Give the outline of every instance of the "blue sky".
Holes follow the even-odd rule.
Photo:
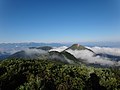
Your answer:
[[[0,0],[0,43],[7,42],[75,42],[102,41],[120,41],[120,1],[118,0]]]

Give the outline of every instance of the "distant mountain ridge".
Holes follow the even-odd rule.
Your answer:
[[[77,44],[73,44],[73,45],[64,50],[60,52],[56,51],[50,51],[52,48],[53,50],[53,48],[49,46],[37,47],[29,47],[29,52],[24,50],[17,52],[9,57],[10,58],[15,58],[30,59],[48,59],[52,60],[50,59],[54,60],[61,61],[65,63],[74,64],[79,64],[85,62],[83,60],[79,58],[78,60],[74,55],[73,55],[70,53],[66,51],[70,49],[73,50],[87,50],[93,53],[93,51],[89,49],[88,49],[85,47],[81,45]],[[32,54],[29,54],[27,53],[32,52]],[[41,52],[45,52],[46,53],[41,53]],[[42,50],[44,51],[41,51]]]
[[[13,54],[8,57],[11,58],[15,58],[20,59],[18,58],[24,59],[28,59],[32,60],[39,59],[44,60],[42,59],[49,60],[53,60],[65,63],[72,64],[79,64],[83,63],[83,64],[95,66],[99,66],[104,65],[101,63],[105,61],[102,58],[110,57],[111,59],[111,57],[114,58],[113,56],[108,56],[110,55],[105,56],[101,54],[96,54],[95,52],[88,48],[84,46],[77,44],[73,44],[73,45],[67,48],[68,47],[63,47],[65,48],[64,50],[60,50],[60,49],[61,48],[57,49],[61,51],[57,51],[50,46],[36,47],[29,47],[28,49],[22,50]],[[108,61],[106,62],[105,60],[106,64],[108,63],[109,65],[109,63],[113,65],[113,62],[112,61]],[[115,60],[118,61],[118,57],[115,57]],[[50,50],[54,49],[53,50],[53,51]],[[99,64],[100,62],[101,64],[101,65]]]
[[[67,44],[57,43],[39,43],[32,42],[28,43],[2,43],[0,44],[0,48],[8,48],[6,49],[11,48],[17,48],[20,47],[18,48],[24,47],[24,48],[28,47],[26,48],[31,47],[41,47],[46,46],[57,47],[66,45]]]

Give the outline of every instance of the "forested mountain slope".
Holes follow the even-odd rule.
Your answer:
[[[84,65],[79,65],[65,64],[61,62],[57,62],[53,60],[31,60],[15,59],[11,59],[9,60],[5,60],[0,62],[0,90],[42,90],[120,90],[120,69],[118,68],[98,68],[88,67]]]

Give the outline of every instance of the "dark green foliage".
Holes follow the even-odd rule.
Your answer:
[[[47,60],[30,60],[12,59],[10,60],[5,60],[0,62],[0,90],[41,90],[119,90],[120,88],[120,77],[119,79],[120,72],[119,68],[105,69],[99,68],[87,67],[83,65],[72,65],[60,63],[55,61]]]
[[[99,83],[100,79],[95,73],[91,73],[90,76],[90,77],[87,82],[86,85],[87,83],[86,90],[107,90],[105,87],[100,85]]]

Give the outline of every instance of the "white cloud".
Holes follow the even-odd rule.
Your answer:
[[[54,48],[50,50],[48,51],[56,51],[61,52],[68,48],[67,46],[63,46],[61,47]]]
[[[107,54],[111,55],[120,56],[120,48],[115,48],[103,47],[86,47],[94,51],[96,54],[100,53]]]
[[[94,53],[88,50],[74,50],[68,49],[70,50],[65,50],[68,52],[75,56],[75,57],[79,59],[83,59],[83,61],[87,63],[91,63],[103,65],[107,65],[110,66],[116,64],[117,62],[109,60],[108,58],[103,58],[99,56],[94,56]],[[120,65],[120,64],[119,63],[119,65]]]
[[[46,54],[48,52],[40,49],[26,49],[24,50],[26,54],[30,55],[35,54]]]

